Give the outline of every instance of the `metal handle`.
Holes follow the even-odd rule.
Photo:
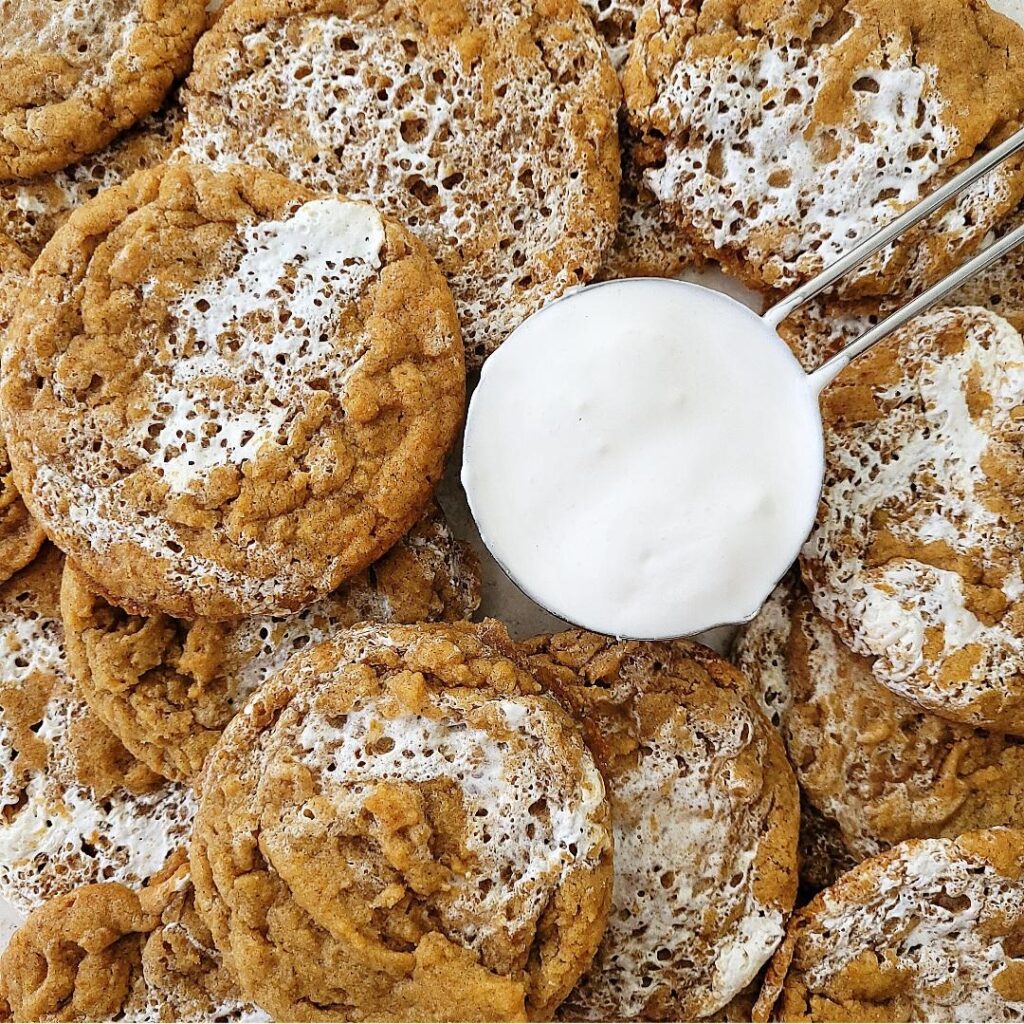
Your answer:
[[[945,184],[876,233],[865,240],[830,266],[768,310],[762,318],[773,327],[777,327],[793,312],[839,280],[852,270],[880,251],[904,232],[929,216],[950,200],[964,191],[991,170],[1013,155],[1024,150],[1024,128],[1021,128],[1000,145],[958,174]]]

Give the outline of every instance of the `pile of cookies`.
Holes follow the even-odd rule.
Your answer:
[[[627,643],[577,630],[518,640],[480,611],[480,569],[433,497],[465,412],[466,378],[527,315],[579,283],[715,263],[773,302],[1024,122],[1024,30],[979,0],[234,0],[212,12],[199,0],[8,0],[0,5],[0,814],[0,898],[28,916],[0,955],[0,1020],[638,1020],[1024,1020],[1024,257],[1000,265],[850,367],[823,397],[828,468],[818,520],[799,563],[725,658],[696,642]],[[807,368],[1024,217],[1024,158],[1009,162],[782,328]]]

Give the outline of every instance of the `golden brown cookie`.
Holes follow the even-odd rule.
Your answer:
[[[1019,1021],[1024,1000],[1024,880],[1024,833],[1009,828],[967,833],[959,838],[909,841],[854,868],[790,919],[786,941],[774,958],[753,1018],[788,1021]]]
[[[780,739],[752,701],[748,685],[734,667],[706,647],[685,641],[669,643],[618,642],[593,634],[575,631],[536,639],[522,646],[534,675],[573,710],[605,776],[613,813],[615,844],[614,896],[608,928],[592,967],[559,1010],[561,1020],[695,1020],[716,1014],[746,988],[780,943],[797,891],[798,791]]]
[[[785,320],[779,327],[779,333],[806,369],[811,371],[901,306],[906,297],[841,301],[830,298],[813,300]],[[978,306],[1000,315],[1020,331],[1024,331],[1024,246],[1014,251],[985,271],[975,275],[935,307]],[[1024,207],[1000,225],[993,234],[998,237],[1024,225]],[[770,305],[776,300],[769,298],[765,305]]]
[[[31,1021],[126,1020],[137,1021],[212,1020],[228,1022],[257,1019],[258,1010],[241,1000],[237,987],[194,907],[194,892],[184,863],[168,868],[154,884],[138,892],[117,883],[103,883],[80,887],[37,908],[12,938],[0,961],[0,1020]]]
[[[456,297],[469,363],[477,366],[530,314],[565,291],[595,277],[618,220],[619,155],[616,123],[621,93],[605,47],[576,0],[426,0],[235,0],[197,48],[195,66],[184,94],[188,116],[183,147],[192,158],[223,167],[239,160],[275,169],[318,190],[367,199],[417,232],[441,265]]]
[[[184,845],[194,811],[193,797],[185,787],[166,782],[134,759],[88,709],[73,688],[67,674],[59,602],[62,556],[48,544],[34,562],[0,587],[0,896],[25,911],[83,884],[107,880],[139,885],[158,872],[172,853]]]
[[[671,207],[699,250],[753,287],[788,288],[811,277],[918,200],[971,159],[1003,138],[1024,121],[1024,29],[978,0],[722,0],[699,5],[683,0],[648,3],[639,21],[624,80],[629,122],[645,143],[639,151],[646,184],[662,203]],[[1024,197],[1024,161],[1018,156],[847,279],[849,295],[884,295],[922,288],[961,262]]]
[[[0,36],[0,179],[25,178],[57,170],[103,148],[121,132],[158,108],[175,80],[188,69],[194,44],[206,25],[205,0],[7,0],[3,12],[3,32]]]
[[[198,907],[246,996],[281,1020],[368,1018],[400,1020],[546,1019],[588,966],[604,930],[611,895],[611,827],[601,776],[571,717],[519,666],[503,626],[485,625],[360,626],[291,660],[228,726],[206,764],[190,856]]]
[[[21,310],[12,322],[2,388],[3,421],[16,480],[29,509],[103,596],[133,612],[221,618],[287,612],[308,605],[367,567],[403,536],[425,508],[462,418],[465,383],[462,350],[451,294],[420,242],[366,204],[319,197],[273,173],[240,167],[221,173],[172,163],[135,176],[78,209],[58,231],[32,269]]]
[[[29,514],[15,485],[5,442],[0,433],[0,583],[25,566],[35,557],[45,539],[42,529]],[[12,239],[0,232],[0,351],[2,351],[7,326],[18,307],[19,297],[31,266],[31,261]]]
[[[168,159],[179,142],[184,113],[173,94],[160,110],[147,117],[103,149],[64,169],[27,180],[0,181],[0,231],[6,232],[24,251],[35,257],[73,210],[95,196],[102,190],[121,183],[137,171],[153,167]]]
[[[944,717],[1006,732],[1024,733],[1024,494],[1024,339],[1009,323],[978,308],[929,313],[854,362],[823,395],[827,468],[817,524],[802,553],[802,569],[816,607],[849,646],[862,655],[874,657],[873,676],[894,693]]]
[[[780,729],[806,799],[839,829],[846,846],[858,861],[907,838],[955,837],[966,831],[1002,825],[1024,828],[1024,740],[947,721],[898,697],[874,679],[871,660],[850,652],[815,610],[802,587],[790,581],[776,591],[739,643],[738,660],[757,692],[789,691],[787,699],[779,704]]]
[[[454,539],[440,511],[435,505],[406,537],[378,562],[331,594],[293,616],[283,619],[259,618],[227,622],[131,616],[90,591],[88,581],[69,564],[64,571],[62,606],[69,661],[77,686],[94,711],[135,756],[164,777],[185,781],[195,776],[225,726],[252,693],[296,651],[325,639],[333,632],[365,620],[409,623],[469,618],[479,605],[479,575],[474,555]]]

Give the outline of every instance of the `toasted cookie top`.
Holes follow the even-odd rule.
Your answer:
[[[854,868],[790,919],[786,940],[772,962],[753,1020],[767,1020],[774,1007],[775,1019],[790,1021],[871,1020],[1019,1020],[1024,1006],[1024,965],[1019,957],[1024,926],[1024,833],[1009,828],[968,833],[956,839],[911,840]]]
[[[57,549],[47,545],[33,563],[0,587],[0,895],[25,911],[83,884],[109,879],[138,885],[161,870],[168,857],[185,843],[194,810],[193,796],[183,787],[163,781],[134,759],[82,702],[68,678],[59,612],[59,594],[62,559]]]
[[[365,620],[388,622],[451,621],[468,618],[479,604],[479,576],[475,558],[467,547],[454,540],[440,510],[434,505],[406,537],[370,568],[304,610],[286,618],[265,617],[223,622],[201,619],[187,621],[159,615],[148,618],[130,615],[93,593],[87,580],[69,564],[64,570],[62,608],[69,660],[77,686],[92,708],[133,754],[156,772],[171,779],[189,780],[196,774],[228,721],[241,709],[249,695],[298,650],[326,639],[333,632]]]
[[[28,513],[15,484],[5,441],[0,433],[0,583],[29,563],[36,555],[45,539],[42,529]],[[19,304],[19,297],[31,266],[31,260],[12,239],[0,231],[0,352],[3,347],[7,327]]]
[[[221,174],[182,163],[139,173],[78,209],[54,236],[31,271],[22,308],[8,331],[10,351],[0,396],[12,465],[26,504],[101,594],[132,611],[215,617],[281,613],[303,607],[362,570],[396,542],[422,513],[461,420],[465,385],[462,351],[452,300],[441,273],[417,240],[366,204],[315,196],[271,172],[237,167]]]
[[[790,580],[777,590],[738,645],[738,660],[757,692],[787,692],[787,700],[777,702],[781,730],[804,795],[825,817],[836,823],[850,852],[861,860],[905,839],[957,835],[970,830],[1001,825],[1024,827],[1024,741],[940,718],[895,695],[874,678],[871,659],[850,652],[818,614],[800,584]]]
[[[188,69],[194,44],[206,24],[205,0],[6,0],[3,11],[4,29],[0,42],[0,179],[24,178],[55,171],[105,146],[119,133],[159,107],[174,80]]]
[[[510,657],[512,646],[500,625],[360,626],[291,660],[228,726],[203,769],[201,805],[190,851],[198,907],[248,997],[281,1019],[334,1019],[340,1014],[390,1019],[543,1019],[553,1011],[591,960],[605,925],[611,888],[611,832],[602,779],[573,721]]]
[[[0,1019],[47,1021],[76,1020],[121,1020],[144,1021],[191,1020],[239,1021],[260,1019],[257,1009],[241,1000],[233,979],[194,908],[194,892],[184,864],[170,865],[152,885],[138,892],[117,883],[89,884],[48,901],[29,915],[0,958]]]
[[[582,5],[592,17],[597,28],[608,47],[615,69],[620,72],[625,65],[636,28],[637,20],[644,5],[644,0],[581,0]]]
[[[478,365],[520,322],[551,299],[594,277],[617,224],[619,169],[617,124],[620,90],[604,46],[577,0],[370,0],[244,0],[232,3],[202,42],[183,98],[189,114],[183,144],[190,157],[223,167],[240,160],[279,171],[318,190],[368,199],[418,233],[445,271],[455,295],[470,365]]]
[[[655,0],[643,10],[624,80],[630,125],[646,139],[645,181],[662,202],[671,205],[700,250],[754,287],[787,288],[810,277],[914,203],[976,153],[1001,139],[1024,118],[1024,29],[978,0],[770,0],[753,4],[740,0]],[[929,284],[961,261],[1024,196],[1024,161],[1014,159],[852,276],[847,289],[853,294],[885,294]]]
[[[1010,732],[1024,731],[1024,609],[1020,606],[1024,528],[1019,482],[1024,464],[1024,339],[1009,323],[981,309],[967,308],[929,313],[854,362],[823,395],[827,468],[818,520],[802,554],[802,567],[816,608],[855,652],[876,658],[872,670],[877,680],[899,695],[944,717]]]
[[[161,109],[145,118],[102,149],[63,169],[26,180],[0,181],[0,231],[5,232],[27,253],[35,257],[73,210],[95,196],[102,190],[121,183],[137,171],[153,167],[169,159],[179,140],[185,113],[172,95]]]
[[[731,664],[695,642],[618,642],[593,634],[575,631],[533,639],[523,646],[534,674],[575,712],[605,777],[613,812],[615,847],[613,902],[607,931],[591,968],[558,1012],[563,1020],[696,1020],[719,1012],[751,982],[782,940],[785,919],[796,897],[798,810],[797,788],[780,739],[752,701],[747,683]]]

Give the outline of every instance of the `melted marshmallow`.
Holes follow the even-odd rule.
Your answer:
[[[535,600],[568,620],[606,634],[644,638],[686,635],[752,617],[795,557],[813,522],[823,474],[822,430],[815,392],[794,358],[761,319],[726,296],[677,282],[635,279],[583,290],[528,320],[486,364],[467,421],[463,482],[484,542],[514,580]]]

